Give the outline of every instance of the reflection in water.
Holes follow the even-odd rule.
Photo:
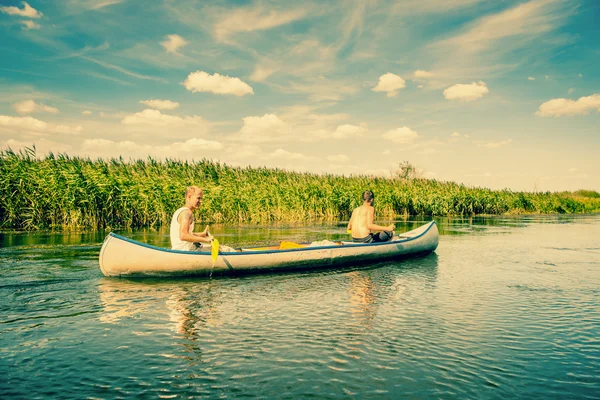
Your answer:
[[[191,282],[156,283],[144,281],[133,281],[111,278],[101,278],[98,287],[103,311],[99,318],[101,322],[117,324],[127,318],[135,318],[148,313],[167,313],[169,321],[173,324],[172,330],[176,333],[189,337],[195,335],[197,330],[206,327],[216,327],[219,323],[210,282],[190,283]],[[202,290],[202,294],[197,293]]]
[[[279,275],[256,276],[237,279],[195,280],[133,280],[109,278],[100,278],[98,285],[100,299],[103,309],[98,318],[103,323],[130,326],[136,325],[136,320],[146,321],[145,326],[136,326],[132,333],[139,335],[156,333],[157,327],[163,326],[173,332],[175,342],[185,350],[187,360],[194,363],[199,363],[213,332],[231,329],[251,329],[261,333],[263,329],[281,329],[267,325],[279,318],[281,324],[298,324],[303,318],[305,324],[315,327],[321,325],[320,314],[295,315],[280,315],[280,304],[292,303],[305,304],[306,310],[330,310],[337,316],[340,329],[352,331],[352,351],[359,351],[358,347],[364,346],[364,339],[378,322],[378,304],[394,301],[394,297],[402,294],[403,286],[414,284],[422,286],[418,281],[434,281],[437,268],[437,256],[433,254],[423,258],[412,258],[361,268],[314,272],[302,272]],[[224,301],[228,299],[239,299],[234,302]]]
[[[378,305],[383,305],[389,302],[406,301],[411,301],[410,296],[414,294],[414,287],[425,288],[429,291],[434,289],[437,277],[438,261],[438,255],[434,253],[425,257],[415,258],[410,258],[369,267],[349,272],[345,274],[349,279],[347,290],[349,294],[349,307],[354,323],[358,324],[365,331],[371,330],[373,325],[377,323],[377,319],[388,318],[386,309],[378,310]],[[398,309],[396,309],[394,318],[398,317]]]
[[[197,286],[180,288],[174,289],[165,303],[169,310],[169,320],[174,323],[173,330],[177,333],[182,335],[188,339],[193,340],[197,336],[199,332],[207,328],[217,328],[220,324],[220,320],[216,306],[216,299],[209,286],[203,287],[203,289],[207,289],[204,296],[198,299]]]
[[[108,278],[103,278],[99,280],[98,290],[99,288],[100,301],[103,307],[103,312],[99,315],[99,320],[104,323],[111,323],[115,324],[124,318],[132,318],[137,314],[148,310],[150,304],[146,303],[135,304],[135,296],[132,295],[130,288],[126,281],[119,280]]]
[[[373,305],[375,301],[374,288],[375,285],[370,275],[367,273],[359,271],[353,271],[347,274],[350,279],[349,287],[348,288],[350,295],[351,310],[354,315],[359,316],[366,315],[372,317],[373,311]]]

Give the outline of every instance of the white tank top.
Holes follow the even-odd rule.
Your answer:
[[[196,248],[194,243],[181,240],[180,237],[180,223],[178,222],[178,218],[180,214],[183,210],[190,210],[186,207],[181,207],[180,209],[176,210],[172,218],[170,229],[170,236],[172,249],[175,250],[194,251]],[[194,222],[193,219],[190,228],[190,234],[194,229]]]

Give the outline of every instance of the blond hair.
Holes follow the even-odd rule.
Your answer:
[[[202,190],[200,187],[192,185],[193,186],[188,186],[186,190],[185,195],[186,198],[191,195],[193,195],[197,191],[202,192]]]

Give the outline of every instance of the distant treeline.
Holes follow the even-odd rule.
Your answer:
[[[169,223],[174,210],[183,205],[185,188],[193,183],[204,188],[204,200],[196,218],[208,223],[284,223],[347,220],[353,208],[361,204],[360,195],[367,188],[375,193],[375,205],[379,219],[389,219],[409,215],[429,215],[440,216],[490,214],[552,213],[583,213],[600,211],[600,194],[594,191],[530,193],[505,190],[496,191],[434,180],[359,176],[346,177],[334,175],[290,172],[281,169],[232,167],[208,160],[191,162],[170,160],[158,161],[150,158],[138,161],[91,159],[50,154],[40,160],[32,148],[17,152],[10,150],[0,150],[0,227],[4,229],[89,228],[118,228],[155,227]]]

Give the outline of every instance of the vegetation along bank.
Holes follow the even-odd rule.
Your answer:
[[[411,172],[415,169],[408,163],[401,164],[401,171],[389,178],[362,176],[345,177],[336,175],[303,173],[267,168],[233,167],[207,160],[191,162],[170,160],[157,161],[150,158],[136,161],[92,159],[50,154],[43,158],[37,157],[33,148],[18,152],[0,149],[0,229],[36,229],[121,228],[156,227],[170,223],[172,212],[182,205],[186,185],[197,184],[204,188],[204,200],[197,216],[204,223],[286,223],[347,220],[353,208],[359,205],[361,193],[368,188],[376,194],[376,208],[379,219],[391,219],[408,215],[465,216],[482,214],[563,213],[587,213],[600,211],[600,194],[594,191],[530,193],[467,187],[456,183],[416,178]]]

